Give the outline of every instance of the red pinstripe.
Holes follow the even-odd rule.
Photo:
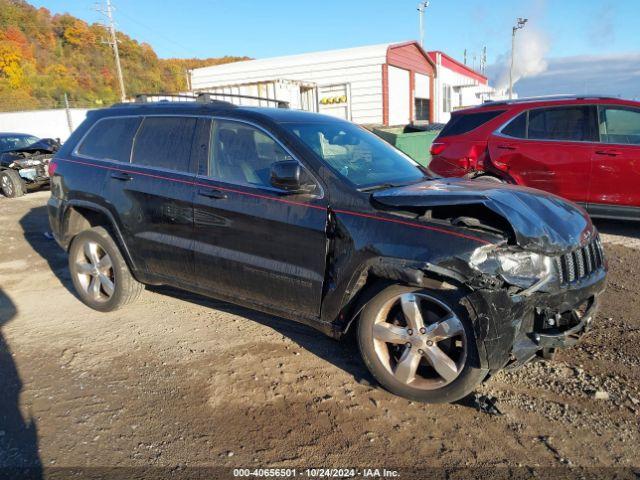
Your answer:
[[[269,196],[244,191],[226,187],[214,186],[196,181],[177,179],[149,173],[129,170],[112,166],[99,165],[83,161],[66,159],[55,159],[58,161],[62,160],[68,162],[107,170],[116,171],[149,177],[174,182],[211,188],[218,190],[256,198],[279,202],[281,203],[320,210],[326,210],[326,207]],[[333,209],[337,213],[407,226],[423,230],[427,230],[458,237],[474,241],[485,244],[491,244],[491,242],[469,235],[463,233],[447,230],[443,228],[415,223],[399,219],[384,217],[378,215],[339,209]]]

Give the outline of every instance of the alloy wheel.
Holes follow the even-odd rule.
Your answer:
[[[460,374],[465,364],[467,352],[467,339],[462,322],[447,305],[435,298],[423,293],[405,293],[389,300],[378,313],[373,326],[373,339],[376,355],[386,370],[402,383],[412,387],[424,390],[435,390],[453,382]]]
[[[113,266],[111,258],[101,245],[93,241],[87,240],[77,252],[75,260],[75,272],[79,284],[86,294],[95,301],[100,302],[106,302],[113,296],[115,289],[115,280]]]
[[[10,180],[7,175],[2,175],[2,190],[4,194],[8,197],[12,196],[13,192],[13,186]]]

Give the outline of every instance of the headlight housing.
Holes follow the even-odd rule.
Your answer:
[[[508,283],[524,289],[529,289],[533,287],[538,290],[555,278],[556,274],[553,261],[551,257],[532,252],[523,251],[503,250],[492,248],[481,247],[474,252],[469,263],[471,267],[484,273],[495,276],[499,276]]]
[[[42,160],[38,159],[20,159],[15,161],[12,163],[19,166],[22,168],[30,167],[34,167],[42,164],[43,162]]]

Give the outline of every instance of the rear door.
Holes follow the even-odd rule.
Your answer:
[[[131,255],[138,268],[150,274],[162,277],[172,284],[193,279],[193,184],[195,173],[191,160],[192,145],[197,118],[185,116],[148,116],[143,118],[133,142],[130,164],[118,164],[109,172],[105,186],[105,195],[118,213]]]
[[[263,305],[311,318],[319,316],[327,251],[327,206],[319,182],[314,195],[291,195],[270,186],[270,169],[274,162],[293,159],[292,155],[270,134],[257,126],[238,121],[218,119],[212,122],[209,158],[200,165],[194,202],[195,234],[195,260],[197,281],[199,286],[235,299],[243,299],[255,305]]]
[[[568,105],[555,107],[536,108],[521,113],[499,131],[489,137],[489,155],[492,167],[506,173],[519,184],[547,191],[577,202],[587,203],[590,182],[591,160],[598,139],[596,107],[591,105]]]
[[[612,105],[600,105],[599,112],[600,143],[594,151],[592,169],[592,179],[589,200],[589,210],[596,214],[611,215],[625,217],[629,216],[640,217],[640,109],[631,107]]]

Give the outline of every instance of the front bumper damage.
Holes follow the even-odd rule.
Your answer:
[[[50,179],[48,171],[49,164],[55,153],[46,153],[22,151],[12,151],[1,155],[0,164],[5,168],[11,169],[17,172],[26,187],[38,187],[43,185],[49,183]]]
[[[600,294],[604,291],[607,271],[603,268],[594,272],[588,277],[579,282],[550,293],[537,293],[527,296],[509,294],[506,289],[478,289],[462,300],[474,321],[474,326],[480,352],[481,366],[493,372],[506,367],[516,367],[528,362],[539,350],[569,347],[575,345],[581,336],[588,331],[597,314]]]

